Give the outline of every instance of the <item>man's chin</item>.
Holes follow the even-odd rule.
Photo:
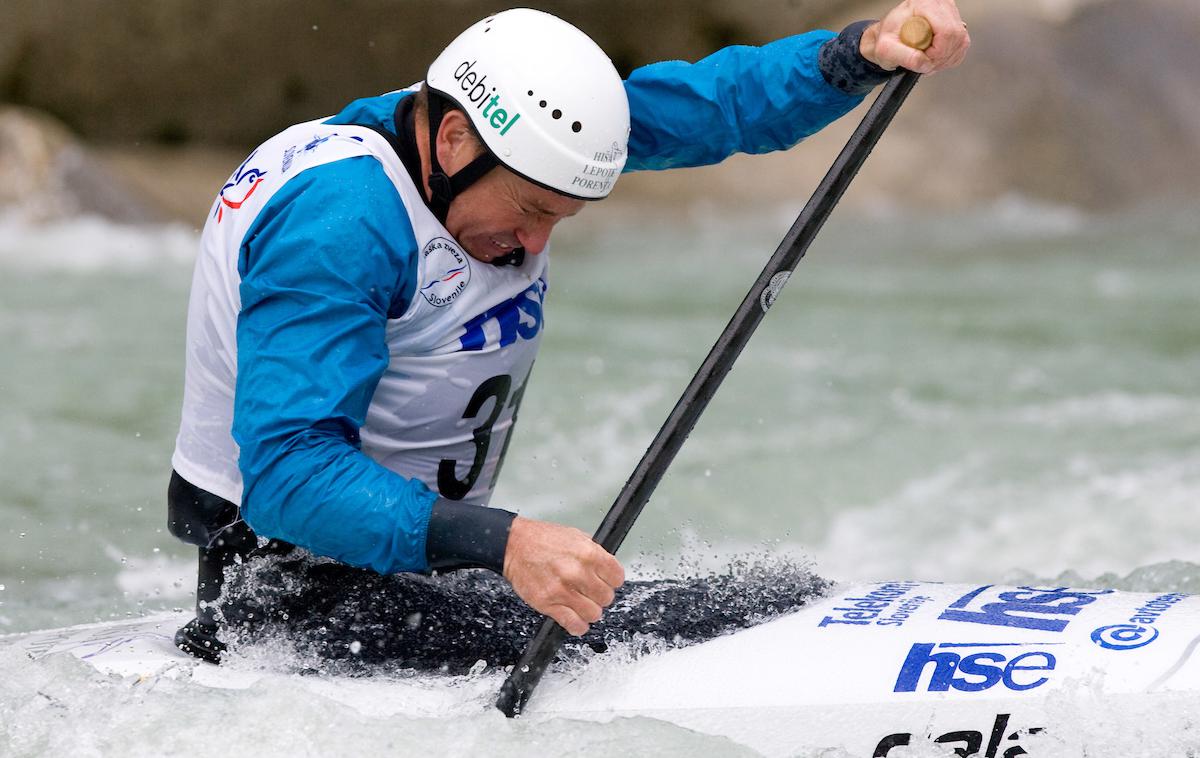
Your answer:
[[[495,251],[489,247],[482,252],[478,250],[473,246],[467,246],[462,246],[469,256],[482,262],[488,263],[492,262],[495,258],[499,257],[500,253]]]
[[[480,261],[489,263],[512,253],[515,248],[502,249],[498,247],[488,239],[481,242],[469,242],[460,240],[460,243],[464,250],[473,258]]]

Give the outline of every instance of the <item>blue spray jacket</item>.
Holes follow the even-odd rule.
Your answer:
[[[387,319],[403,313],[415,295],[417,249],[399,198],[378,161],[359,156],[314,168],[291,179],[259,214],[242,243],[239,259],[241,310],[237,322],[237,376],[232,434],[240,447],[243,517],[258,534],[282,539],[349,564],[384,573],[427,570],[426,538],[435,495],[421,481],[406,479],[381,466],[361,451],[358,435],[376,386],[389,362],[384,336]],[[863,88],[832,86],[827,78],[843,38],[819,31],[783,39],[762,47],[728,47],[696,63],[663,62],[636,69],[626,81],[632,124],[626,172],[714,164],[735,153],[761,153],[789,148],[859,104]],[[329,123],[373,125],[395,132],[393,117],[401,93],[353,101]]]

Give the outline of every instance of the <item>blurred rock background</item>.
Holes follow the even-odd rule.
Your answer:
[[[349,100],[420,81],[427,63],[462,28],[509,3],[486,0],[166,0],[6,0],[0,4],[0,206],[16,206],[35,218],[88,211],[130,221],[176,217],[199,227],[216,190],[249,148],[286,125],[334,112]],[[962,0],[974,44],[963,68],[923,80],[846,199],[847,205],[952,210],[1015,196],[1102,211],[1162,201],[1195,204],[1200,192],[1200,4],[1193,0]],[[880,16],[892,3],[869,0],[658,0],[558,0],[533,4],[574,22],[599,41],[623,73],[640,64],[668,58],[696,59],[724,44],[756,44],[813,27],[836,29],[855,19]],[[734,158],[717,167],[626,177],[610,204],[705,204],[732,209],[805,199],[861,115],[861,110],[786,155]]]

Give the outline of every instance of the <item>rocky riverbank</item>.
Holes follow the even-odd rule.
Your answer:
[[[42,114],[5,107],[0,124],[0,204],[34,207],[37,215],[86,211],[132,220],[172,216],[199,225],[224,177],[258,139],[287,124],[331,112],[348,99],[393,88],[421,77],[421,67],[456,29],[502,4],[478,2],[433,3],[422,0],[360,0],[336,11],[316,3],[254,4],[237,13],[232,2],[130,4],[128,18],[103,5],[18,0],[0,13],[15,22],[0,25],[0,98],[57,115],[69,128]],[[980,0],[964,7],[975,43],[966,66],[922,81],[845,200],[855,206],[962,208],[1016,194],[1033,200],[1103,210],[1165,199],[1178,205],[1200,198],[1200,65],[1200,6],[1186,0]],[[694,58],[726,42],[756,43],[812,25],[836,28],[855,18],[879,15],[890,3],[757,0],[734,11],[719,2],[563,2],[543,4],[593,32],[622,68],[665,57]],[[716,167],[625,177],[609,205],[713,203],[728,209],[804,200],[861,115],[862,109],[783,156],[735,157]]]

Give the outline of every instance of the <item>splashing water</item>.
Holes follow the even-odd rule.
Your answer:
[[[1200,288],[1200,214],[1134,213],[1110,219],[1010,202],[991,211],[898,224],[895,218],[833,220],[791,280],[645,511],[620,556],[642,565],[617,606],[560,665],[617,671],[620,661],[737,628],[803,601],[829,583],[805,573],[806,555],[831,579],[1058,582],[1159,592],[1197,592],[1200,482],[1200,328],[1196,310]],[[5,343],[0,411],[0,633],[130,616],[192,603],[194,553],[165,534],[163,503],[179,407],[184,313],[194,236],[178,229],[130,228],[83,220],[35,230],[0,219],[0,337]],[[108,677],[69,657],[0,656],[0,755],[157,755],[249,747],[264,754],[406,753],[524,755],[536,743],[562,755],[748,755],[742,746],[644,718],[589,725],[557,718],[540,724],[507,722],[489,704],[531,618],[499,582],[482,575],[400,580],[379,607],[311,589],[307,600],[331,611],[324,626],[346,644],[297,643],[294,631],[320,623],[297,616],[236,648],[228,665],[256,671],[341,670],[366,684],[412,683],[422,694],[402,716],[374,716],[322,697],[282,675],[244,691],[207,690],[186,679],[145,682]],[[567,228],[556,244],[544,342],[495,503],[592,530],[790,220],[785,213],[750,218],[617,219],[617,226]],[[1028,740],[1038,756],[1186,755],[1199,749],[1192,702],[1164,703],[1153,714],[1096,696],[1056,703],[1055,728]],[[381,670],[364,670],[379,638],[406,642]],[[729,568],[736,555],[759,551],[766,542],[776,557]],[[401,669],[403,662],[432,669],[442,655],[461,675]],[[906,755],[945,755],[934,745],[913,744]],[[845,756],[815,745],[809,755]]]
[[[359,674],[406,670],[464,674],[481,663],[490,668],[514,665],[543,619],[518,599],[506,581],[487,571],[465,571],[431,578],[413,575],[382,576],[329,561],[288,555],[257,558],[231,568],[220,602],[228,628],[222,640],[232,643],[232,654],[257,646],[292,649],[297,660],[328,670]],[[808,567],[778,558],[738,559],[721,572],[657,580],[630,580],[619,590],[613,604],[587,634],[567,643],[565,658],[587,651],[602,652],[619,642],[627,652],[643,652],[691,644],[755,625],[802,607],[829,590],[830,583],[813,575]]]

